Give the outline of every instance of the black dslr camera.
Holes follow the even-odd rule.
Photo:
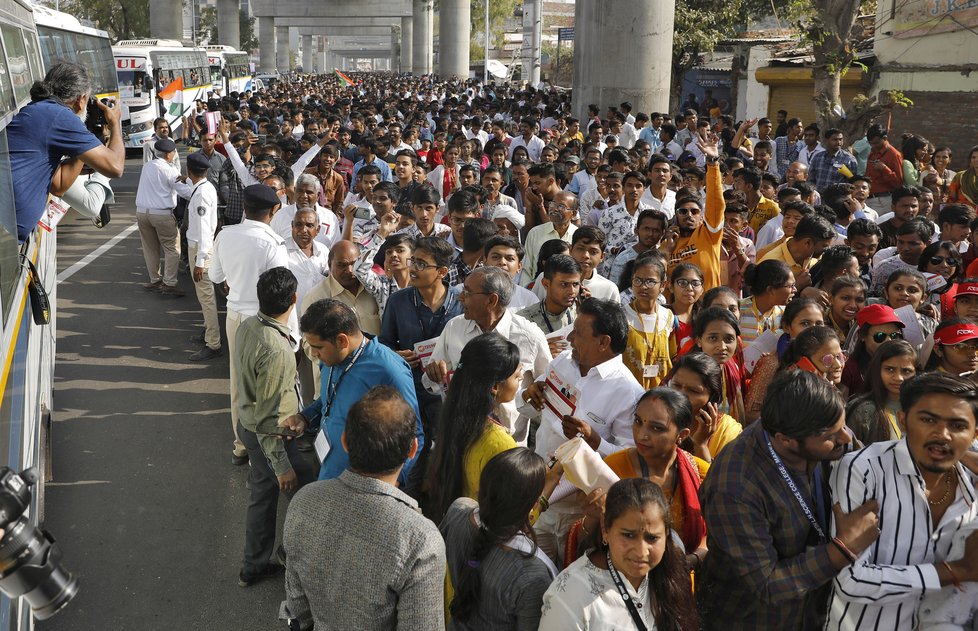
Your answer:
[[[87,106],[87,111],[85,124],[88,130],[101,141],[104,141],[104,132],[107,122],[104,113],[94,98],[89,98]],[[102,99],[102,102],[112,108],[113,104],[107,99]]]
[[[78,588],[77,579],[60,565],[62,554],[53,537],[47,532],[34,528],[24,514],[31,500],[31,487],[38,481],[37,469],[31,467],[18,474],[7,467],[0,467],[0,525],[5,531],[0,543],[0,591],[12,598],[24,596],[37,619],[44,620],[54,615],[74,597]]]

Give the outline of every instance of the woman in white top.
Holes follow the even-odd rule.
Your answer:
[[[540,631],[613,631],[629,630],[650,631],[695,631],[699,623],[691,589],[691,582],[682,551],[670,535],[669,510],[661,488],[644,478],[629,478],[615,483],[607,493],[601,533],[603,546],[591,550],[561,572],[544,595]]]

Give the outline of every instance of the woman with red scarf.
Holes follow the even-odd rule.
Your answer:
[[[686,396],[669,388],[659,387],[647,391],[638,401],[634,415],[633,436],[636,446],[610,455],[604,461],[621,478],[645,478],[659,485],[669,505],[673,532],[682,542],[689,570],[695,570],[706,554],[706,529],[698,498],[698,490],[709,468],[709,464],[678,446],[690,435],[693,418],[692,409]],[[604,507],[603,494],[596,492],[587,498],[585,516],[572,527],[568,535],[566,567],[597,540],[591,540],[599,530],[599,521]]]

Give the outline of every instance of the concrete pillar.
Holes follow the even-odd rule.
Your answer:
[[[325,36],[315,36],[316,46],[316,52],[314,56],[314,71],[317,73],[324,73],[329,71],[326,66],[325,51]]]
[[[409,73],[413,72],[413,25],[414,21],[413,17],[403,17],[401,21],[400,56],[400,73]]]
[[[274,17],[268,16],[258,16],[259,38],[259,59],[260,71],[268,73],[274,71],[275,67],[275,38]]]
[[[312,72],[313,65],[312,36],[311,34],[301,36],[302,64],[303,72],[307,73]]]
[[[217,0],[218,39],[218,43],[235,47],[240,49],[240,10],[238,0]]]
[[[637,111],[668,111],[671,82],[671,67],[675,4],[670,2],[636,2],[632,0],[577,0],[575,14],[573,110],[575,116],[585,121],[588,103],[596,103],[603,111],[628,99]]]
[[[391,44],[389,62],[389,70],[399,73],[401,53],[401,35],[399,27],[395,26],[391,26]]]
[[[440,6],[439,53],[439,64],[438,73],[444,80],[456,75],[463,80],[469,77],[470,34],[471,30],[471,7],[468,0],[441,0]]]
[[[524,0],[522,59],[522,79],[535,87],[540,81],[543,17],[542,12],[543,4],[542,0]]]
[[[289,72],[290,66],[289,27],[276,25],[275,30],[276,36],[275,63],[276,69],[283,74]]]
[[[413,12],[412,70],[415,75],[419,76],[431,73],[433,61],[432,57],[433,19],[433,0],[413,0],[412,6]]]
[[[175,39],[179,40],[183,39],[183,11],[181,2],[150,2],[150,37],[155,38]]]

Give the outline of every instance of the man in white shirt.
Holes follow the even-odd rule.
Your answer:
[[[623,362],[621,356],[627,346],[628,326],[623,309],[617,301],[606,301],[590,298],[581,303],[568,340],[572,348],[559,354],[549,365],[542,380],[536,381],[516,397],[519,402],[532,404],[535,409],[542,411],[541,422],[536,434],[535,452],[547,460],[560,445],[580,434],[585,442],[602,458],[633,444],[632,425],[635,405],[644,390]],[[580,507],[574,495],[552,503],[535,524],[538,545],[555,560],[563,558],[565,536],[572,523],[580,517]]]
[[[301,174],[296,182],[295,189],[295,204],[283,206],[272,219],[270,225],[271,229],[285,240],[291,237],[293,229],[292,224],[295,215],[298,209],[314,209],[319,219],[320,226],[316,240],[328,249],[340,239],[339,221],[334,213],[318,204],[320,185],[318,178],[310,174]]]
[[[962,556],[949,554],[963,529],[973,531],[973,523],[978,517],[978,500],[970,472],[960,464],[974,442],[978,404],[978,387],[972,380],[944,372],[928,372],[901,386],[898,425],[891,420],[884,431],[892,440],[878,441],[860,451],[844,456],[829,477],[837,513],[848,514],[870,499],[879,502],[879,536],[866,549],[850,555],[850,562],[834,580],[826,628],[857,631],[867,629],[960,628],[940,605],[954,607],[954,589],[962,590],[961,583],[978,582],[978,538],[969,534]],[[972,346],[978,336],[978,327],[972,324],[939,329],[934,339],[945,353],[962,353],[951,349],[967,341]],[[973,595],[968,594],[968,602],[973,607]]]
[[[555,195],[551,202],[545,202],[549,222],[532,228],[527,234],[525,245],[526,254],[523,260],[523,270],[521,281],[524,287],[528,286],[536,277],[538,273],[537,265],[540,249],[545,242],[554,239],[561,239],[569,244],[577,227],[572,222],[573,218],[577,216],[577,199],[572,193],[561,191]]]
[[[804,128],[802,137],[804,144],[798,154],[798,161],[805,165],[806,167],[810,165],[811,160],[815,154],[825,151],[818,139],[820,134],[820,128],[813,123]]]
[[[136,214],[144,258],[151,281],[143,287],[150,291],[158,291],[165,295],[180,297],[185,294],[177,287],[177,277],[180,254],[179,229],[173,214],[178,190],[184,190],[181,186],[182,177],[172,163],[177,153],[175,143],[165,136],[154,143],[156,158],[144,164],[140,174],[136,197]],[[162,275],[159,262],[161,248],[164,255]],[[186,192],[189,198],[189,188]]]
[[[265,271],[277,267],[288,267],[288,255],[284,240],[270,228],[269,223],[281,206],[279,198],[269,186],[262,184],[253,184],[244,189],[244,220],[239,224],[225,227],[215,239],[212,263],[208,273],[209,279],[215,283],[225,285],[228,292],[225,328],[230,357],[235,357],[237,327],[246,318],[257,314],[259,307],[257,292],[258,277]],[[244,465],[247,461],[247,451],[236,435],[238,399],[236,362],[230,361],[230,374],[231,419],[235,437],[232,459],[234,465]]]
[[[192,276],[198,301],[201,307],[205,328],[204,332],[200,338],[206,345],[189,357],[189,361],[205,361],[221,355],[221,335],[213,284],[206,275],[210,265],[211,254],[218,220],[218,199],[216,187],[208,178],[210,163],[207,157],[200,152],[189,154],[187,161],[188,175],[193,187],[188,200],[187,214],[188,224],[187,234],[188,250],[188,260],[193,263]]]
[[[670,220],[674,217],[676,196],[675,192],[667,187],[673,174],[668,159],[660,154],[654,154],[651,158],[646,174],[648,178],[648,187],[641,199],[642,204],[646,207],[661,211]]]
[[[307,206],[296,211],[292,220],[292,235],[285,241],[289,259],[289,268],[294,274],[298,282],[296,304],[302,305],[306,293],[318,284],[328,275],[329,265],[328,258],[330,249],[316,239],[321,226],[317,211]]]
[[[509,159],[512,160],[514,152],[517,147],[525,147],[532,162],[539,162],[541,158],[541,153],[546,145],[542,139],[535,135],[537,128],[537,121],[532,118],[525,118],[520,123],[519,128],[522,134],[512,139],[509,148]]]
[[[463,283],[460,299],[463,307],[463,316],[454,318],[448,322],[436,342],[422,380],[424,387],[435,394],[443,392],[457,364],[465,344],[474,337],[494,330],[520,348],[524,387],[541,376],[552,359],[546,339],[538,326],[507,309],[513,294],[513,283],[508,273],[497,267],[484,266],[474,270]],[[517,442],[526,443],[530,419],[517,413],[515,402],[502,404],[498,419]]]

